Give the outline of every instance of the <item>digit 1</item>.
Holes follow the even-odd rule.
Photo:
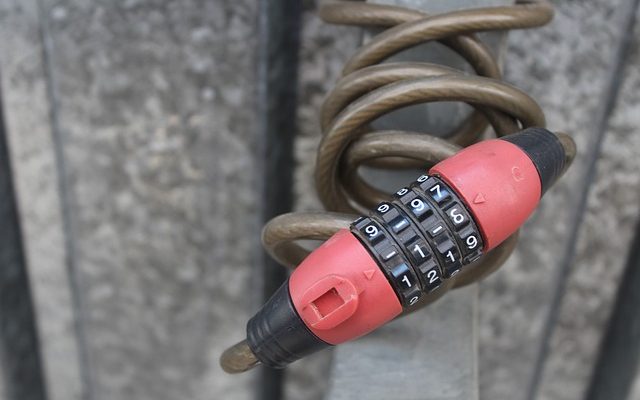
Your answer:
[[[414,251],[418,252],[422,258],[424,258],[426,257],[421,248],[419,245],[420,244],[416,244],[414,248]]]
[[[449,250],[446,256],[453,262],[455,261],[455,258],[451,250]]]

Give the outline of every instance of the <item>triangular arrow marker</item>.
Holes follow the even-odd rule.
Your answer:
[[[374,274],[375,274],[375,270],[374,269],[370,269],[370,270],[363,271],[363,272],[365,276],[368,280],[371,280]]]
[[[480,204],[485,202],[486,200],[483,195],[482,193],[478,193],[474,199],[473,202],[475,204]]]

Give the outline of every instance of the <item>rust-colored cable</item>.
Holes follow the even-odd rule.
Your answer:
[[[318,13],[325,22],[387,29],[373,38],[353,55],[344,68],[342,77],[326,98],[321,111],[322,140],[318,150],[315,178],[319,198],[329,212],[284,214],[271,220],[263,229],[263,244],[271,256],[287,267],[294,268],[310,252],[296,243],[302,239],[325,240],[340,229],[347,228],[356,216],[391,196],[366,183],[358,173],[358,168],[363,165],[394,169],[419,167],[424,169],[452,155],[462,147],[477,142],[489,124],[498,137],[532,126],[545,127],[544,115],[537,103],[524,92],[502,81],[499,66],[491,51],[475,36],[475,32],[529,28],[543,25],[552,19],[552,7],[544,0],[519,1],[513,6],[482,8],[431,15],[407,8],[354,1],[333,1],[322,4]],[[369,124],[376,119],[394,110],[415,104],[444,101],[464,102],[474,108],[474,112],[444,139],[432,136],[425,132],[388,131],[373,131]],[[463,57],[477,74],[469,75],[460,70],[424,62],[399,62],[379,63],[402,50],[431,41],[438,41]],[[516,233],[481,259],[446,282],[443,289],[423,297],[422,306],[433,302],[449,289],[474,282],[498,268],[510,255],[517,241]],[[221,364],[225,371],[233,373],[247,370],[260,363],[243,340],[221,356]],[[565,134],[558,134],[571,162],[575,153],[573,141]]]

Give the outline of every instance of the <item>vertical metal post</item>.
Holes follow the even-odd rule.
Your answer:
[[[630,248],[630,252],[618,291],[615,307],[611,316],[605,336],[600,348],[600,354],[595,366],[586,400],[618,399],[622,400],[627,399],[638,370],[640,358],[640,236],[640,222],[636,229],[635,238]]]
[[[259,55],[259,108],[261,148],[261,156],[263,160],[262,183],[263,208],[261,218],[265,222],[277,215],[291,211],[293,203],[292,189],[293,183],[293,142],[295,131],[297,68],[301,11],[301,3],[297,0],[261,1],[259,29],[261,53]],[[282,399],[284,372],[264,367],[260,370],[257,398],[261,400]],[[261,269],[262,289],[262,300],[266,301],[286,278],[286,270],[263,253]]]
[[[45,384],[42,372],[40,353],[28,274],[24,254],[13,182],[3,115],[0,110],[0,371],[3,375],[6,397],[10,400],[46,400]]]

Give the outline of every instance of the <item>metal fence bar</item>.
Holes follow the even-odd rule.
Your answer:
[[[637,288],[640,288],[640,222],[636,229],[635,238],[632,243],[628,259],[618,292],[614,310],[611,316],[600,350],[586,399],[591,400],[617,399],[622,400],[627,399],[636,375],[640,358],[640,292]]]
[[[259,91],[258,114],[260,120],[259,137],[263,169],[261,187],[263,205],[261,217],[264,223],[277,215],[291,211],[293,204],[293,143],[295,131],[297,72],[300,23],[302,6],[298,0],[261,1],[259,21],[260,42],[258,84]],[[286,278],[286,270],[263,252],[260,268],[262,302],[267,300]],[[259,376],[257,398],[261,400],[275,400],[283,397],[284,371],[262,367]]]
[[[28,273],[25,260],[15,193],[14,188],[3,116],[0,112],[0,365],[0,373],[4,374],[3,378],[7,400],[46,400],[45,382],[43,377],[40,352]]]

